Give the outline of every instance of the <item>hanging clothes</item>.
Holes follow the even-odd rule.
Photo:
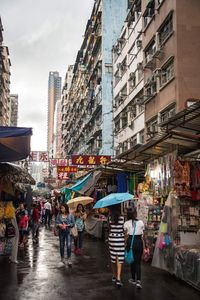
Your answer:
[[[120,193],[127,192],[128,188],[127,190],[127,174],[125,173],[118,173],[117,176],[117,192]]]

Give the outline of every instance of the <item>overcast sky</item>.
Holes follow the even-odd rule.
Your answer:
[[[4,29],[4,44],[9,47],[11,63],[11,93],[15,93],[19,95],[19,122],[18,126],[33,127],[32,146],[32,150],[46,150],[47,132],[47,117],[48,75],[49,71],[58,71],[64,80],[65,73],[69,64],[73,64],[78,50],[81,44],[87,20],[90,16],[94,0],[0,0],[0,13]]]

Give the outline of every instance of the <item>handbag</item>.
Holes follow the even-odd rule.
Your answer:
[[[134,260],[133,249],[132,250],[133,246],[134,239],[135,233],[136,224],[134,221],[134,228],[132,237],[131,242],[130,248],[128,251],[126,248],[125,253],[125,259],[126,263],[131,264],[135,261]]]
[[[12,223],[8,223],[6,226],[5,236],[8,238],[12,238],[15,237],[16,233],[15,228]]]
[[[59,230],[55,225],[53,230],[54,236],[59,236]]]
[[[70,233],[75,239],[78,235],[78,231],[76,225],[75,226],[71,228]]]

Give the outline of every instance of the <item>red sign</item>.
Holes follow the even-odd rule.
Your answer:
[[[67,172],[68,173],[76,173],[78,170],[77,166],[63,166],[65,167],[58,166],[57,169],[57,173]]]
[[[68,165],[68,159],[64,159],[52,158],[54,159],[49,159],[49,163],[51,167],[54,167],[63,166],[63,167]]]
[[[68,180],[69,178],[69,176],[67,172],[61,172],[57,174],[57,179],[60,180]]]
[[[32,151],[30,154],[30,161],[44,162],[48,162],[48,152],[46,151]]]
[[[111,161],[111,156],[101,155],[103,156],[87,155],[72,155],[72,164],[75,165],[104,165]]]

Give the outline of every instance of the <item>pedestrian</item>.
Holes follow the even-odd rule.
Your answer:
[[[121,280],[121,276],[122,268],[124,262],[125,248],[124,226],[124,218],[121,213],[121,205],[113,205],[109,207],[110,212],[109,221],[109,247],[111,260],[112,276],[112,282],[116,284],[119,288],[123,285]]]
[[[39,210],[37,206],[38,205],[34,203],[33,205],[32,216],[32,236],[33,242],[38,242],[39,234]]]
[[[51,201],[47,201],[44,205],[45,213],[45,224],[46,228],[48,226],[49,229],[50,227],[50,225],[52,213],[52,206],[50,202]]]
[[[87,216],[84,209],[83,205],[80,202],[77,206],[77,208],[75,214],[75,225],[77,229],[78,233],[78,236],[74,238],[74,243],[75,247],[74,252],[76,255],[81,255],[82,253],[83,238],[84,232],[84,226],[85,228],[84,221],[86,220]]]
[[[75,220],[73,215],[69,213],[69,209],[67,205],[61,204],[59,214],[57,215],[56,222],[56,226],[58,227],[59,231],[60,251],[61,258],[61,262],[65,264],[64,255],[65,245],[66,243],[67,249],[67,263],[70,267],[72,265],[71,258],[71,247],[72,241],[71,237],[70,230],[75,224]]]
[[[128,280],[130,281],[128,282],[136,286],[136,288],[140,289],[142,288],[141,281],[141,262],[143,251],[143,241],[142,236],[143,238],[144,225],[143,221],[137,219],[137,212],[135,207],[133,210],[127,212],[127,220],[124,225],[125,234],[127,239],[127,250],[129,250],[130,249],[131,241],[134,233],[133,250],[134,261],[130,266],[132,278]]]
[[[20,203],[18,209],[16,211],[16,218],[18,226],[19,232],[19,245],[22,249],[23,248],[27,241],[28,231],[28,223],[29,219],[28,216],[28,212],[25,210],[24,205],[23,203]]]

